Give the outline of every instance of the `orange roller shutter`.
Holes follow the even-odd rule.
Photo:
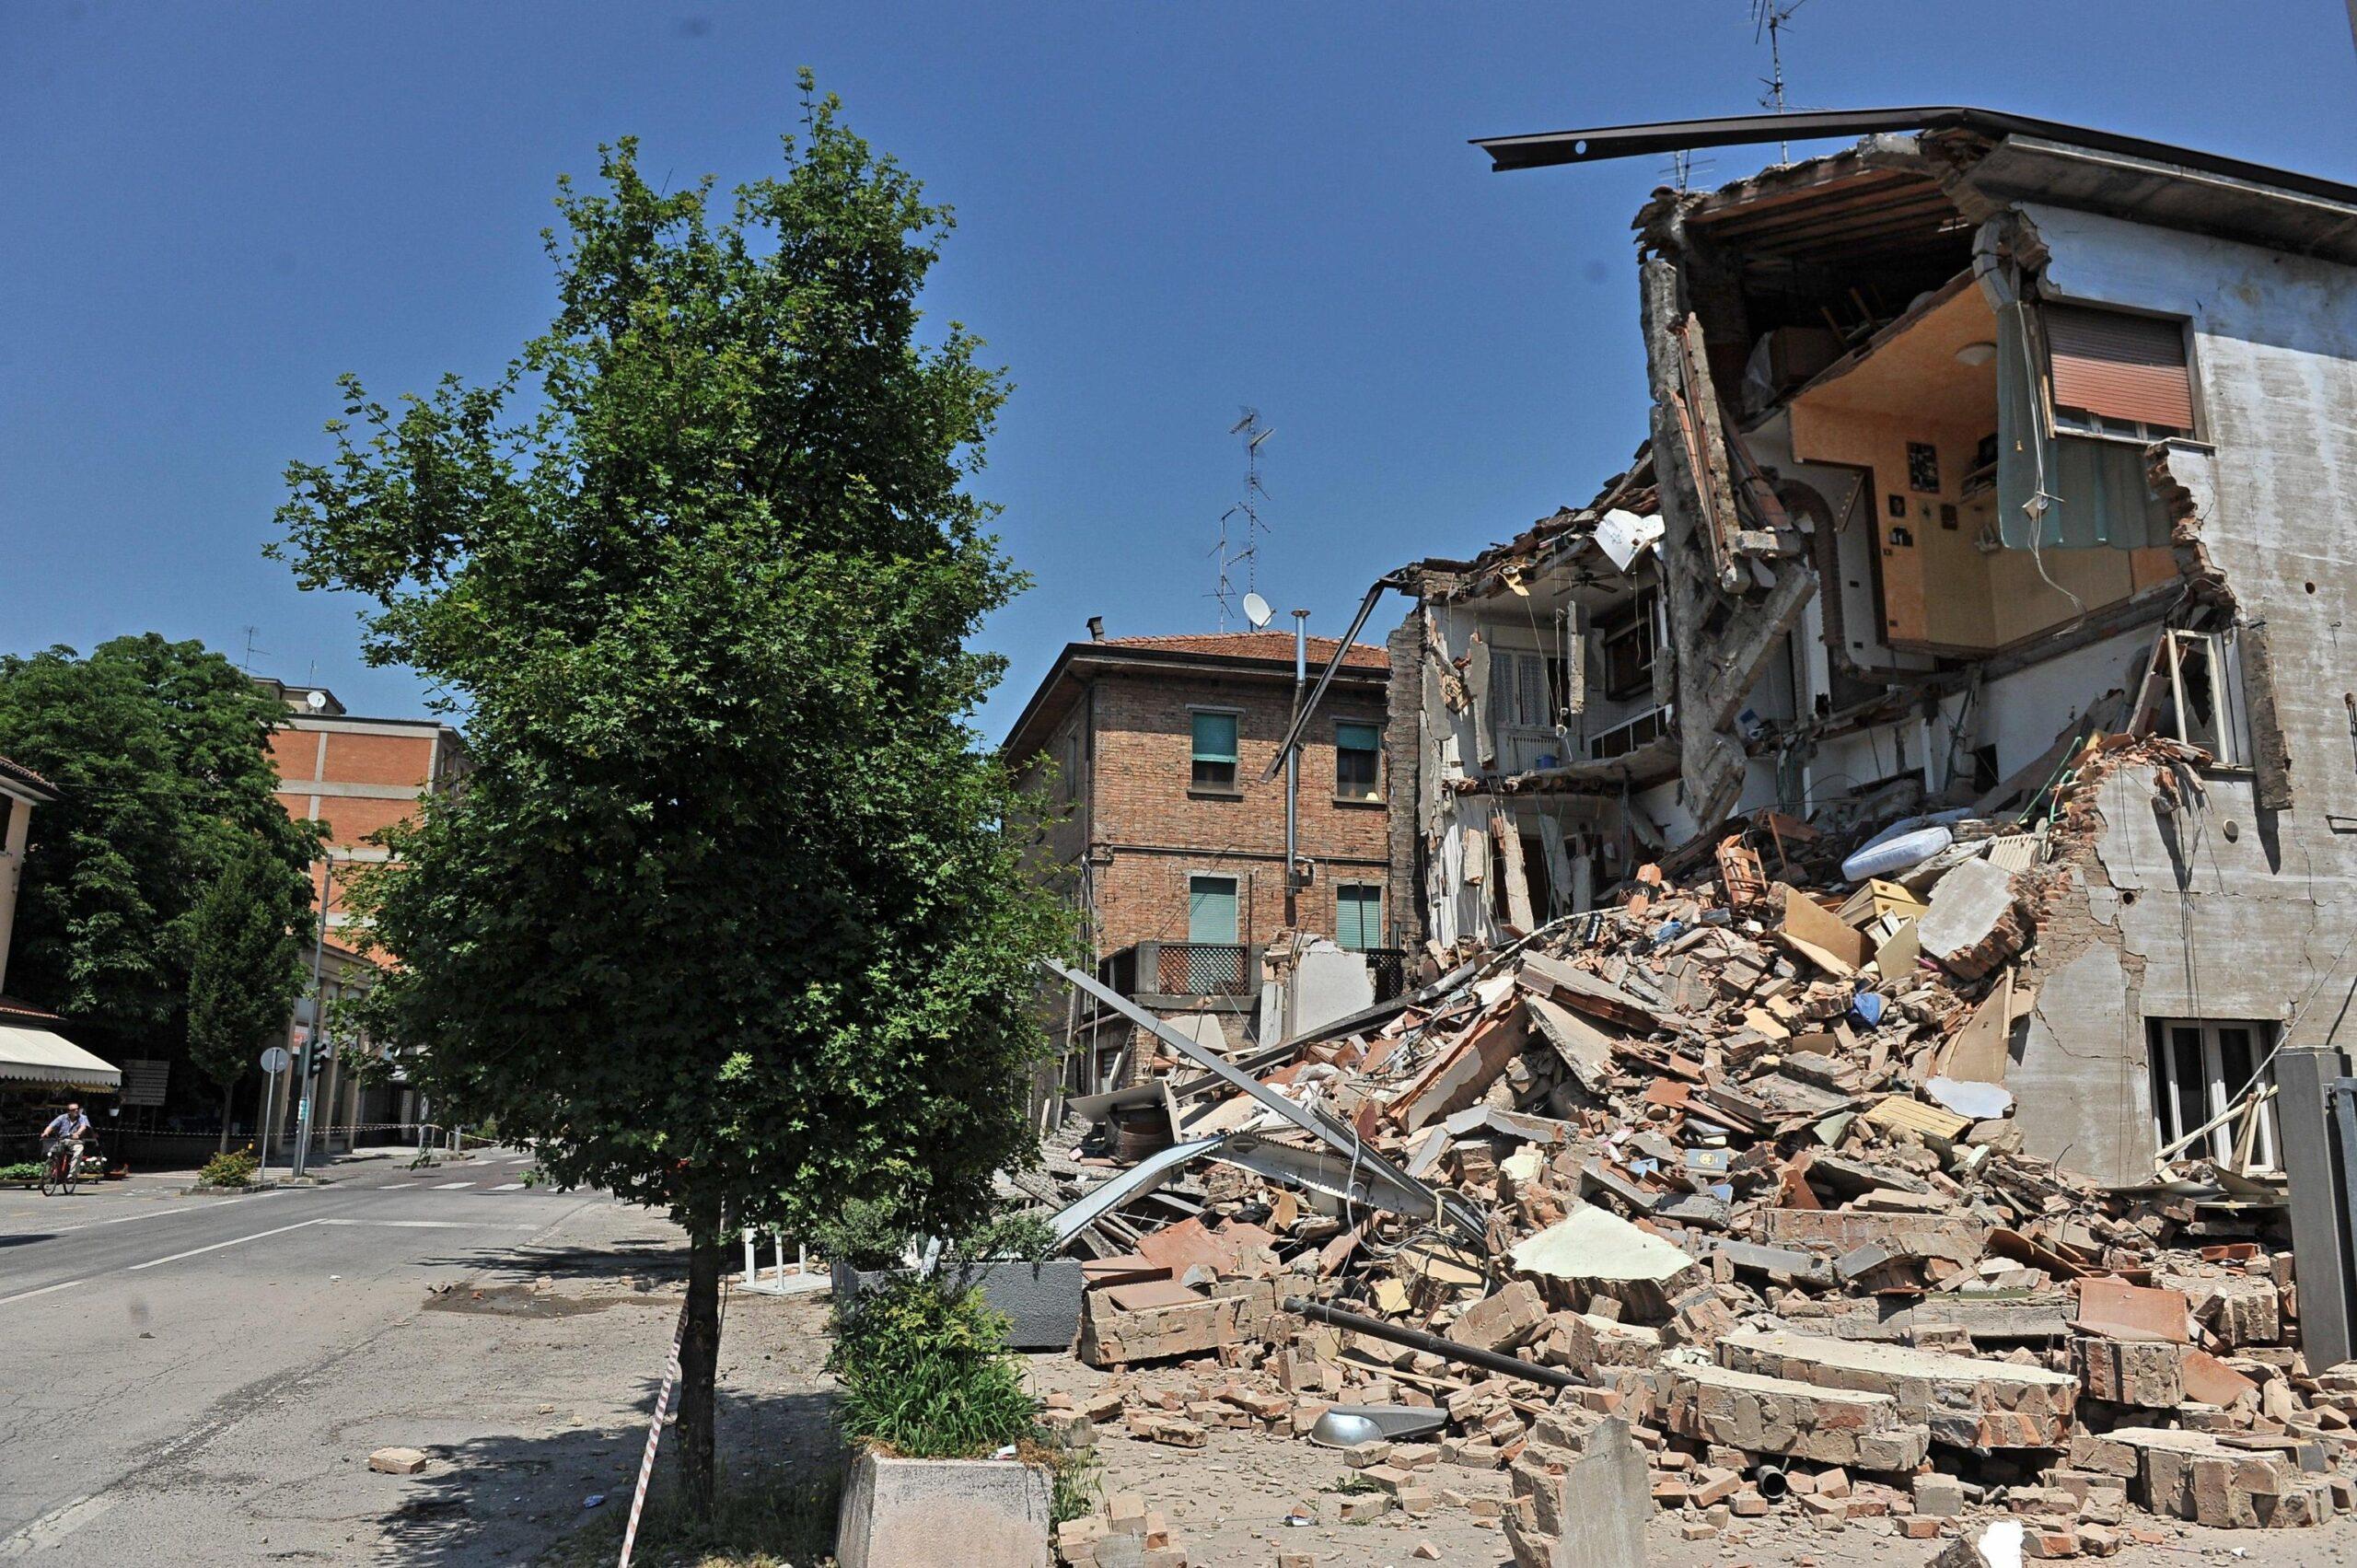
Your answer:
[[[2192,402],[2182,322],[2101,310],[2049,306],[2043,312],[2050,361],[2055,405],[2099,416],[2181,432],[2193,430]]]

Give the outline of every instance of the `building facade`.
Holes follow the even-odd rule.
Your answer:
[[[1642,864],[1709,841],[1739,814],[1847,825],[1915,811],[2011,821],[2098,737],[2173,741],[2184,761],[2109,767],[2084,831],[2046,833],[2022,897],[2038,941],[2012,977],[2008,1076],[2027,1152],[2122,1184],[2150,1178],[2158,1153],[2197,1139],[2252,1170],[2275,1157],[2267,1063],[2279,1047],[2345,1051],[2357,975],[2357,667],[2347,631],[2357,612],[2357,188],[2096,133],[1959,109],[1912,128],[1865,124],[1858,145],[1708,191],[1658,193],[1638,219],[1653,427],[1636,465],[1596,497],[1474,560],[1411,568],[1419,603],[1392,641],[1396,672],[1414,688],[1415,780],[1395,791],[1394,818],[1413,841],[1423,923],[1437,942],[1475,944],[1611,895]],[[1611,156],[1619,132],[1501,143],[1502,168]],[[1673,126],[1632,129],[1627,150],[1650,152]]]
[[[1052,818],[1037,857],[1038,870],[1081,910],[1101,978],[1162,1015],[1215,1018],[1220,1041],[1236,1046],[1259,1030],[1256,1010],[1270,944],[1294,933],[1323,937],[1370,958],[1370,982],[1379,994],[1398,990],[1401,965],[1395,920],[1403,886],[1393,877],[1387,815],[1387,654],[1371,645],[1351,648],[1301,745],[1295,837],[1305,873],[1287,885],[1284,773],[1266,777],[1294,714],[1296,661],[1291,634],[1264,633],[1101,639],[1068,645],[1018,717],[1003,749],[1024,787],[1041,800]],[[1334,657],[1335,639],[1308,639],[1311,673]]]
[[[423,796],[456,788],[467,766],[463,740],[455,728],[430,719],[385,719],[351,714],[326,689],[261,679],[257,682],[284,703],[288,716],[271,738],[270,750],[280,777],[278,798],[290,816],[325,823],[323,856],[312,868],[315,906],[322,914],[324,940],[313,958],[331,1029],[335,1004],[366,990],[377,973],[377,958],[368,952],[344,900],[353,870],[384,862],[388,852],[370,836],[410,818]],[[387,1128],[420,1120],[417,1100],[393,1064],[393,1084],[366,1085],[338,1051],[329,1051],[316,1079],[315,1142],[331,1151],[370,1137],[353,1129]],[[307,994],[288,1023],[286,1049],[299,1059],[302,1039],[313,1021],[313,1000]],[[292,1073],[276,1085],[281,1127]]]

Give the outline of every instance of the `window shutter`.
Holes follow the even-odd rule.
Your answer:
[[[1192,756],[1197,761],[1234,763],[1237,759],[1237,720],[1236,714],[1216,713],[1197,713],[1192,717]]]
[[[2195,424],[2182,322],[2102,310],[2050,306],[2042,312],[2049,346],[2055,404],[2103,417],[2189,433]]]

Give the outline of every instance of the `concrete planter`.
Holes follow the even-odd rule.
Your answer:
[[[1039,1263],[1021,1260],[1001,1260],[965,1264],[950,1276],[958,1283],[981,1286],[987,1304],[1010,1318],[1009,1347],[1020,1351],[1071,1349],[1077,1334],[1086,1285],[1082,1264],[1077,1259],[1056,1259]],[[839,1307],[847,1307],[857,1295],[906,1271],[857,1271],[837,1263],[832,1270],[833,1298]]]
[[[839,1513],[836,1554],[839,1568],[1050,1568],[1051,1485],[1047,1473],[1015,1460],[896,1458],[862,1451],[853,1458]]]

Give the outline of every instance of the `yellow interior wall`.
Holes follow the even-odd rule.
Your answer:
[[[1991,500],[1965,504],[1959,489],[1980,438],[1994,424],[1993,408],[1988,424],[1970,425],[1815,407],[1804,399],[1792,407],[1791,424],[1795,459],[1870,468],[1874,488],[1872,510],[1880,563],[1887,641],[1895,645],[1989,647],[1995,630],[1989,578],[1981,554],[1972,547]],[[1938,450],[1941,487],[1937,494],[1918,494],[1908,487],[1907,445],[1930,442]],[[1959,506],[1958,528],[1942,528],[1938,509],[1944,501]],[[1901,495],[1908,514],[1903,518],[1889,514],[1888,496]],[[1912,541],[1904,547],[1893,542],[1893,529],[1904,529]]]

